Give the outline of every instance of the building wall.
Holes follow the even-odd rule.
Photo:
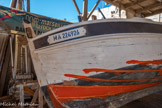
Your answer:
[[[104,14],[106,18],[119,18],[119,9],[115,7],[117,6],[109,6],[111,7],[102,8],[101,10],[103,14]],[[98,10],[95,10],[89,19],[90,20],[92,20],[92,15],[94,15],[98,18],[96,19],[103,19],[102,15],[101,14]],[[121,18],[126,18],[126,12],[123,10],[121,10]]]
[[[159,14],[152,16],[146,18],[151,19],[154,21],[158,22],[162,22],[162,13],[160,14]]]
[[[101,9],[102,13],[104,14],[107,19],[110,18],[119,18],[119,9],[115,6],[112,5],[112,6],[104,8]],[[158,21],[162,22],[162,14],[158,14],[153,16],[147,17],[147,18],[152,20],[155,21],[160,22]],[[89,19],[90,20],[92,20],[92,15],[94,15],[98,18],[96,19],[103,19],[102,15],[101,14],[98,10],[95,10]],[[122,10],[121,11],[121,18],[126,18],[126,11]],[[158,16],[160,15],[160,17]]]

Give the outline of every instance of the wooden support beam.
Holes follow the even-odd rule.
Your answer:
[[[15,46],[14,57],[14,71],[13,69],[14,73],[17,73],[17,69],[18,61],[18,50],[19,52],[18,43],[18,35],[16,35],[15,38],[15,43],[13,44],[15,44],[14,48]]]
[[[88,16],[88,20],[92,14],[100,2],[102,0],[98,0],[98,1],[92,9],[89,15]]]
[[[7,44],[8,38],[7,34],[5,35],[6,34],[0,36],[0,45],[1,43],[0,50],[0,75],[1,77],[1,73],[3,62],[4,64],[5,59],[4,56],[5,58],[5,53],[4,53],[6,50],[7,46],[8,42]]]
[[[12,99],[14,97],[11,95],[7,96],[0,97],[0,102],[3,102],[5,100]]]
[[[144,17],[146,17],[154,15],[161,13],[162,13],[162,9],[158,9],[160,10],[155,11],[150,14],[144,14]]]
[[[31,103],[36,103],[36,102],[38,98],[39,87],[38,87],[35,92],[32,99]],[[36,108],[34,106],[30,106],[29,108]]]
[[[41,87],[39,90],[39,108],[43,108],[43,103],[44,105],[43,98],[43,94],[41,90]]]
[[[30,89],[28,87],[24,87],[24,91],[29,94],[29,95],[34,96],[34,92]]]
[[[88,19],[87,18],[88,6],[88,0],[83,0],[83,15],[82,19],[83,21],[87,21]]]
[[[6,78],[7,72],[8,72],[10,57],[10,48],[9,41],[8,39],[6,51],[3,53],[5,53],[5,57],[3,58],[5,58],[2,68],[2,72],[0,78],[0,97],[3,96],[4,89]]]
[[[127,9],[135,5],[137,5],[147,0],[137,0],[137,2],[133,2],[129,4],[124,5],[125,8]]]
[[[119,4],[119,18],[121,18],[121,1]]]
[[[144,12],[142,11],[146,11],[156,7],[162,6],[162,3],[157,3],[153,4],[143,8],[144,9],[140,9],[136,10],[137,15],[138,14]]]
[[[75,0],[72,0],[77,11],[80,17],[81,13]]]
[[[22,10],[22,2],[23,4],[22,0],[18,0],[17,9]]]
[[[37,88],[34,94],[31,102],[34,103],[35,103],[38,97],[38,94],[39,88]]]
[[[12,8],[16,8],[17,0],[12,0],[11,3],[10,7]]]
[[[30,12],[30,0],[27,0],[27,12]]]
[[[25,104],[24,103],[24,85],[20,85],[20,104]],[[25,106],[21,105],[21,108],[25,108],[23,107]]]

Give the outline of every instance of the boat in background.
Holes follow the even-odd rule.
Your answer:
[[[73,23],[63,20],[57,19],[44,16],[32,13],[26,12],[22,10],[19,10],[14,8],[10,8],[3,6],[0,5],[0,20],[1,20],[11,29],[11,33],[16,34],[18,34],[23,35],[25,31],[24,32],[23,19],[30,21],[30,23],[31,23],[34,30],[37,35],[39,35],[45,32],[61,27],[65,25],[71,24]]]
[[[30,50],[34,66],[39,83],[50,106],[58,108],[67,107],[77,108],[90,107],[119,107],[131,101],[155,92],[162,90],[162,47],[162,23],[157,23],[150,20],[138,18],[134,18],[132,19],[118,19],[100,20],[84,22],[73,24],[56,29],[37,36],[34,33],[29,22],[25,21],[24,24],[26,31]]]

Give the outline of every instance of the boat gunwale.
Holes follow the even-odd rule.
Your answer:
[[[103,40],[105,40],[106,37],[106,41],[108,39],[121,39],[130,38],[128,39],[133,38],[149,38],[147,37],[152,38],[158,38],[154,36],[151,35],[156,35],[160,38],[161,37],[162,39],[161,33],[115,33],[117,34],[112,34],[98,35],[91,37],[86,37],[86,39],[84,38],[76,39],[76,40],[66,41],[61,43],[55,44],[51,44],[51,45],[36,49],[35,49],[34,53],[41,53],[39,52],[43,53],[44,51],[47,52],[45,51],[50,50],[54,48],[57,49],[61,48],[65,48],[65,46],[69,46],[83,43],[88,42]],[[132,36],[135,35],[139,35],[135,37]],[[100,40],[97,40],[98,39]],[[85,42],[82,42],[83,41]]]
[[[67,25],[53,30],[47,32],[37,36],[37,37],[31,39],[29,39],[33,41],[43,37],[51,35],[61,31],[63,31],[70,28],[73,28],[82,26],[96,23],[96,24],[100,23],[109,22],[133,22],[142,23],[155,24],[162,25],[162,23],[152,21],[148,19],[136,18],[132,18],[130,19],[111,19],[99,20],[93,21],[95,20],[89,21],[88,21],[77,23]]]

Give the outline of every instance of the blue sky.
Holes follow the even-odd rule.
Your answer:
[[[76,10],[74,5],[73,4],[72,0],[30,0],[31,2],[31,13],[33,13],[46,16],[59,19],[63,19],[62,20],[66,19],[67,21],[76,22],[78,21],[78,14]],[[90,11],[98,0],[87,0],[89,1],[88,4],[88,10]],[[0,5],[6,6],[9,7],[10,5],[10,1],[12,0],[0,0]],[[76,0],[77,3],[81,12],[82,12],[83,2],[83,0]],[[102,0],[99,5],[97,6],[101,8],[104,7],[104,3]],[[25,0],[24,0],[25,2],[27,1]]]

